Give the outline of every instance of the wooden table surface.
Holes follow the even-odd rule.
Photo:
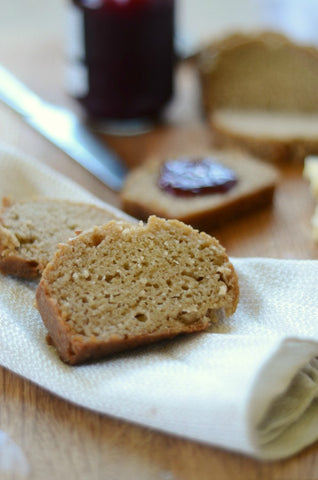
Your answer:
[[[314,445],[290,459],[273,463],[260,462],[244,456],[153,431],[79,408],[57,398],[27,381],[0,367],[1,390],[0,429],[8,434],[23,450],[31,468],[30,479],[108,479],[201,480],[214,478],[220,480],[230,479],[310,480],[318,478],[318,445]],[[50,101],[65,105],[77,112],[77,107],[65,92],[63,82],[63,41],[64,1],[45,2],[38,0],[23,2],[19,0],[2,1],[0,21],[0,61],[40,95]],[[265,208],[211,232],[222,242],[231,256],[259,256],[285,258],[318,259],[318,246],[311,240],[310,221],[314,206],[307,183],[302,177],[302,165],[280,165],[281,178],[272,207]],[[212,145],[213,139],[201,116],[199,104],[200,96],[196,75],[190,63],[184,62],[178,66],[176,81],[176,93],[167,116],[168,122],[146,134],[133,137],[103,137],[120,155],[129,166],[143,161],[152,152],[172,152],[185,149]],[[17,115],[0,104],[0,141],[14,145],[74,180],[104,200],[118,206],[119,202],[117,196],[68,157],[27,126]],[[21,478],[13,474],[6,477],[0,470],[0,478]]]

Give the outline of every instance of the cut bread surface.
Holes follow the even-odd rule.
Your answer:
[[[245,109],[223,108],[217,110],[211,114],[211,120],[215,127],[221,129],[226,130],[234,135],[259,138],[261,140],[278,140],[285,141],[304,138],[313,141],[318,141],[318,113],[309,113],[287,112],[277,111],[273,112],[253,109]]]
[[[93,205],[62,200],[42,198],[38,199],[15,202],[8,199],[4,199],[2,211],[0,215],[0,271],[4,274],[9,274],[25,278],[37,278],[53,255],[59,243],[67,241],[69,237],[75,236],[75,230],[85,230],[95,225],[102,224],[116,217],[113,213],[105,209]]]
[[[44,271],[36,294],[38,309],[61,358],[66,362],[73,364],[104,356],[114,352],[178,335],[206,329],[216,319],[217,311],[223,309],[227,315],[233,314],[237,306],[239,291],[237,276],[223,248],[217,240],[175,220],[168,221],[151,216],[147,224],[132,225],[128,223],[114,221],[86,232],[60,246],[53,259]]]

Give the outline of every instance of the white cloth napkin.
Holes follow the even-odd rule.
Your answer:
[[[94,364],[71,367],[61,362],[54,349],[46,344],[46,332],[38,312],[33,306],[36,283],[0,276],[0,364],[66,400],[90,409],[183,437],[247,454],[262,459],[279,459],[293,454],[318,439],[318,306],[317,297],[318,262],[306,260],[232,259],[239,276],[241,295],[238,309],[232,318],[223,320],[207,332],[184,337],[114,356]],[[25,155],[2,145],[0,149],[0,196],[11,194],[17,198],[37,194],[91,201],[98,200],[75,184]]]

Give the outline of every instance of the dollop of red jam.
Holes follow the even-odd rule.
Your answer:
[[[207,157],[190,160],[189,158],[180,158],[166,161],[162,166],[159,177],[158,184],[161,189],[178,196],[188,196],[201,195],[215,193],[224,193],[228,191],[237,184],[238,180],[235,172],[231,169],[219,163],[212,158]]]

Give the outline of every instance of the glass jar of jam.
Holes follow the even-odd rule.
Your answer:
[[[69,0],[67,30],[67,78],[68,92],[79,101],[91,119],[111,122],[156,119],[173,94],[174,41],[174,0]]]

